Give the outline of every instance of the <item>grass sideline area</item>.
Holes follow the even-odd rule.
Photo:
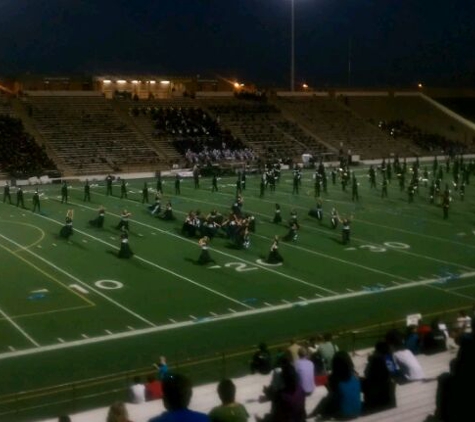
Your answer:
[[[444,221],[440,205],[428,203],[428,187],[422,186],[413,203],[409,205],[406,192],[401,192],[395,180],[388,187],[388,198],[381,198],[381,190],[370,190],[366,167],[354,168],[359,184],[359,202],[351,201],[351,185],[345,190],[329,181],[327,194],[322,193],[324,218],[321,224],[307,213],[315,205],[313,172],[304,171],[299,194],[292,194],[292,173],[284,172],[275,193],[266,192],[263,198],[259,198],[259,176],[247,176],[243,211],[256,217],[256,229],[249,249],[239,249],[222,237],[212,239],[210,253],[217,263],[202,267],[195,263],[200,251],[196,240],[182,236],[181,229],[186,213],[199,208],[205,215],[214,208],[226,215],[235,199],[236,178],[220,178],[218,192],[211,192],[211,179],[201,178],[199,190],[194,188],[192,179],[182,180],[181,195],[175,195],[173,179],[165,179],[162,206],[170,199],[177,219],[171,222],[152,217],[142,199],[143,180],[128,180],[127,198],[120,199],[120,186],[114,183],[113,196],[107,196],[104,184],[91,185],[92,202],[83,202],[83,185],[69,185],[69,204],[61,204],[60,185],[40,185],[41,213],[31,213],[32,186],[24,188],[26,210],[0,202],[0,258],[4,268],[0,280],[0,369],[5,378],[0,389],[0,414],[8,415],[8,421],[32,420],[25,412],[9,413],[21,408],[18,392],[38,390],[38,411],[49,416],[48,402],[59,402],[76,394],[91,395],[87,405],[106,405],[111,398],[89,387],[80,392],[62,389],[57,395],[47,393],[58,386],[119,374],[114,389],[121,395],[129,373],[146,372],[161,354],[189,369],[194,380],[218,378],[225,372],[245,369],[251,348],[261,340],[276,345],[292,337],[327,331],[350,331],[392,323],[407,314],[453,313],[473,306],[475,298],[474,233],[474,193],[468,184],[464,201],[453,191],[449,218]],[[298,212],[300,227],[297,242],[280,242],[283,265],[270,267],[265,261],[274,235],[285,236],[291,208]],[[131,212],[129,244],[136,255],[128,261],[117,258],[121,232],[116,229],[123,208]],[[333,231],[329,223],[332,206],[343,216],[352,216],[350,245],[341,244],[341,226]],[[68,209],[74,209],[74,233],[69,242],[58,237]],[[103,229],[91,228],[87,222],[95,217],[100,204],[107,208]],[[197,361],[202,357],[210,363],[204,373],[185,365]],[[284,222],[279,225],[272,224],[275,202],[280,204]],[[155,181],[149,178],[149,200],[153,202]]]

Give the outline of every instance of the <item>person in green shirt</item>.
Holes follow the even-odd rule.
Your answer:
[[[222,405],[213,408],[209,414],[211,422],[247,422],[249,415],[245,407],[241,404],[235,401],[236,388],[234,383],[229,379],[224,379],[218,384],[217,391],[222,403]]]

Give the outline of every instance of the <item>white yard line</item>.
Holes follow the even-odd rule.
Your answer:
[[[65,270],[64,270],[45,258],[44,258],[30,250],[26,249],[24,252],[29,254],[33,256],[58,271],[64,274],[76,282],[95,293],[116,306],[137,318],[151,326],[155,326],[155,324],[128,308],[91,286],[84,282]],[[0,233],[0,237],[18,247],[22,246]],[[56,221],[46,217],[42,217],[52,221]]]
[[[134,259],[137,259],[143,262],[160,270],[168,273],[176,277],[181,279],[221,297],[247,308],[252,310],[252,307],[231,297],[224,294],[218,291],[201,284],[187,277],[181,275],[175,272],[137,255],[134,255]],[[120,248],[101,239],[91,235],[81,230],[74,228],[75,231],[96,241],[104,244],[117,250]],[[62,223],[48,217],[44,216],[40,216],[40,217],[62,226]],[[84,283],[88,288],[94,291],[92,287]],[[148,321],[149,324],[154,325],[154,324]],[[73,204],[76,205],[81,205],[79,204]]]
[[[301,302],[288,303],[255,309],[245,310],[238,312],[230,308],[230,313],[211,318],[207,318],[196,320],[189,320],[181,322],[177,322],[171,319],[172,323],[164,325],[117,333],[90,338],[71,341],[67,343],[54,344],[35,348],[9,352],[0,353],[0,360],[4,360],[17,357],[77,347],[109,341],[133,337],[150,334],[193,326],[197,324],[204,324],[211,323],[273,312],[292,309]],[[399,290],[428,285],[449,280],[450,277],[437,278],[422,280],[389,287],[375,292],[367,291],[362,291],[346,293],[336,296],[312,299],[308,299],[305,303],[310,304],[331,302],[370,295],[377,295]],[[469,272],[458,275],[458,279],[475,277],[475,272]]]
[[[40,347],[39,343],[38,343],[22,328],[11,318],[1,309],[0,310],[0,315],[1,315],[15,328],[27,339],[34,345],[37,347]]]

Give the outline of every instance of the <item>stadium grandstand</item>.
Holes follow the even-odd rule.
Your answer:
[[[190,408],[207,414],[221,403],[215,389],[221,378],[232,378],[237,388],[237,400],[247,408],[250,420],[278,421],[275,409],[283,400],[287,358],[312,362],[310,387],[297,419],[381,421],[440,421],[449,406],[462,402],[447,392],[448,383],[465,398],[463,385],[474,366],[465,353],[473,351],[474,275],[473,178],[475,174],[475,94],[469,90],[420,89],[263,91],[228,79],[149,74],[51,77],[30,75],[7,81],[0,93],[0,260],[2,264],[0,311],[0,369],[7,379],[0,388],[0,422],[56,422],[60,414],[68,414],[73,422],[104,422],[113,402],[124,402],[132,422],[145,422],[165,410],[161,387],[179,373],[193,380],[194,392]],[[349,415],[326,406],[338,380],[332,361],[335,351],[344,362],[359,386],[357,410]],[[370,377],[385,378],[391,400],[370,409]],[[141,396],[148,376],[160,385],[157,397]],[[268,344],[268,368],[255,369],[262,362],[263,341]],[[291,383],[291,394],[304,396],[304,386]],[[387,370],[393,361],[399,369]],[[377,374],[370,372],[376,360]]]

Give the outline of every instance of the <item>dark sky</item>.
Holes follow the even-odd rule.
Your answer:
[[[211,76],[218,74],[266,86],[288,86],[290,74],[290,0],[0,0],[0,74],[31,72],[47,74],[144,72],[168,75],[178,74]],[[296,46],[296,83],[306,82],[313,86],[346,85],[348,81],[348,46],[351,38],[351,85],[412,85],[420,81],[428,85],[454,85],[473,86],[475,82],[475,0],[295,0]]]

